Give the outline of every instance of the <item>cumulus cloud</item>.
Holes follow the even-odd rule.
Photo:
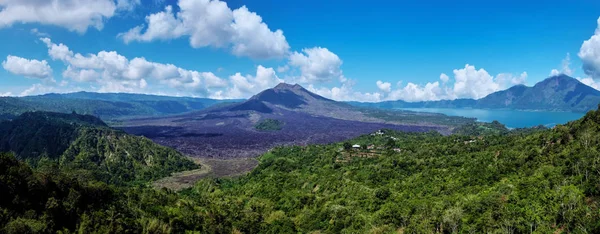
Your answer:
[[[195,48],[210,46],[219,48],[228,47],[234,55],[262,59],[285,57],[289,50],[289,45],[281,30],[271,31],[268,26],[259,15],[248,10],[246,5],[232,11],[225,2],[217,0],[180,0],[178,4],[179,12],[174,14],[172,6],[167,6],[164,11],[146,16],[146,24],[138,26],[118,35],[126,44],[135,41],[147,42],[157,40],[168,40],[185,36],[189,37],[190,45]]]
[[[52,92],[56,89],[52,86],[49,86],[39,83],[33,85],[29,88],[21,92],[19,96],[26,96],[43,94]]]
[[[376,83],[377,86],[380,91],[388,93],[391,91],[391,83],[387,82],[383,82],[379,80]]]
[[[311,84],[306,88],[310,91],[327,98],[339,101],[351,101],[374,102],[379,102],[382,98],[382,94],[377,92],[369,93],[358,92],[353,89],[355,83],[352,79],[348,79],[341,83],[340,87],[327,88],[323,87],[318,88]]]
[[[409,82],[408,84],[403,87],[393,90],[384,100],[400,100],[412,102],[421,101],[431,101],[445,99],[455,99],[456,97],[452,94],[451,90],[446,87],[442,87],[439,82],[428,82],[423,86]]]
[[[237,73],[229,77],[230,82],[232,86],[223,92],[219,92],[215,93],[212,97],[221,99],[225,98],[229,99],[234,98],[246,98],[255,94],[265,89],[271,88],[284,81],[278,77],[275,72],[274,68],[267,68],[260,65],[257,67],[256,76],[248,75],[244,76],[239,73]]]
[[[440,76],[440,80],[444,83],[448,82],[449,78],[448,75],[444,74],[446,73],[441,73]]]
[[[15,56],[8,55],[6,59],[2,63],[3,68],[9,72],[13,74],[27,77],[31,78],[46,79],[50,79],[52,75],[52,69],[48,64],[46,60],[38,61],[40,60],[31,59],[31,60]]]
[[[484,97],[491,93],[509,88],[513,86],[526,83],[527,73],[524,72],[519,75],[515,75],[507,73],[501,73],[494,77],[482,68],[478,69],[472,65],[466,64],[463,69],[453,69],[454,79],[454,84],[449,84],[450,77],[442,73],[439,77],[443,84],[437,82],[428,83],[423,86],[411,83],[409,83],[404,87],[392,92],[388,99],[399,99],[407,101],[426,101],[461,98],[468,98],[479,99]]]
[[[7,97],[12,96],[12,92],[7,92],[3,93],[0,93],[0,97]]]
[[[53,60],[63,61],[66,67],[61,76],[77,83],[91,84],[94,90],[100,92],[140,92],[147,93],[158,85],[161,89],[159,93],[173,95],[173,89],[177,94],[186,93],[194,96],[209,97],[222,99],[229,98],[247,98],[265,89],[273,87],[283,81],[277,75],[274,69],[258,65],[255,75],[244,75],[237,73],[224,80],[211,72],[203,72],[181,68],[175,65],[152,62],[142,57],[129,59],[115,51],[101,51],[95,54],[82,54],[74,52],[66,45],[53,43],[50,38],[40,38],[48,47],[48,53]],[[34,86],[26,94],[43,92],[42,86]]]
[[[343,82],[344,80],[343,74],[341,69],[342,61],[337,55],[326,48],[316,47],[312,48],[307,48],[302,50],[302,53],[295,52],[290,55],[289,60],[289,65],[299,69],[301,74],[297,81],[301,83],[322,83],[332,81],[338,79]]]
[[[496,91],[500,89],[500,86],[494,82],[493,78],[488,72],[483,69],[478,70],[473,66],[468,64],[462,69],[457,69],[453,70],[455,78],[455,82],[453,90],[456,96],[460,98],[474,98],[476,99],[481,98],[488,94]]]
[[[526,72],[516,75],[508,73],[501,73],[495,76],[491,76],[488,72],[483,69],[477,69],[473,66],[468,64],[464,68],[453,70],[454,76],[453,83],[451,78],[443,73],[439,76],[441,81],[428,82],[423,85],[410,82],[404,85],[399,81],[394,89],[390,82],[378,81],[375,83],[379,91],[370,93],[357,92],[353,90],[354,82],[350,80],[343,82],[340,87],[326,88],[317,88],[310,84],[308,89],[316,93],[335,100],[346,101],[352,101],[375,102],[393,100],[401,100],[410,102],[425,101],[450,100],[461,98],[471,98],[478,99],[484,97],[493,92],[499,91],[508,88],[512,86],[526,83],[527,76]]]
[[[584,41],[580,48],[578,55],[582,62],[582,67],[585,73],[594,79],[600,79],[600,18],[597,19],[598,26],[595,31],[594,35],[589,38],[588,40]]]
[[[190,91],[201,94],[208,94],[211,88],[221,88],[226,86],[227,82],[210,72],[200,72],[181,68],[171,64],[165,64],[147,61],[144,57],[137,57],[130,60],[114,51],[101,51],[96,54],[90,54],[84,55],[71,51],[65,44],[55,44],[48,38],[40,38],[47,45],[49,54],[52,59],[63,61],[67,66],[66,70],[62,73],[64,77],[77,82],[95,82],[101,85],[100,91],[109,92],[132,92],[142,90],[148,86],[148,78],[176,89]]]
[[[100,30],[104,27],[104,21],[114,16],[116,11],[120,10],[131,9],[136,5],[139,4],[139,0],[117,0],[117,3],[113,0],[2,0],[0,3],[0,28],[5,27],[9,27],[16,23],[38,23],[48,25],[53,25],[66,28],[71,31],[82,33],[86,32],[89,26]]]

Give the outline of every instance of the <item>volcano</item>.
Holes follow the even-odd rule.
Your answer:
[[[392,111],[381,112],[352,106],[346,103],[331,100],[311,92],[297,84],[280,83],[273,88],[265,90],[240,103],[224,105],[182,115],[124,121],[122,129],[129,133],[148,137],[161,144],[169,146],[191,156],[214,158],[228,158],[255,157],[278,145],[298,145],[332,143],[352,138],[384,129],[414,132],[437,131],[441,133],[449,133],[454,126],[424,122],[423,118],[436,119],[452,119],[448,122],[473,122],[472,118],[450,117],[439,114]],[[260,123],[267,120],[271,123],[278,123],[276,130],[267,131],[257,128]]]

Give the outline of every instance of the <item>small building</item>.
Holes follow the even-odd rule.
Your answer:
[[[372,150],[376,147],[374,145],[370,145],[366,148],[369,150]]]
[[[360,149],[361,146],[357,144],[355,144],[351,147],[355,149]]]

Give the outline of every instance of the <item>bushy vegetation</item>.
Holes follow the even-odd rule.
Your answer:
[[[345,142],[323,145],[277,147],[261,157],[259,166],[250,174],[238,178],[201,180],[192,188],[179,193],[129,186],[119,187],[91,181],[78,185],[81,181],[59,171],[49,174],[42,167],[32,170],[8,156],[0,164],[0,185],[10,199],[0,199],[11,204],[1,206],[0,224],[5,232],[21,232],[27,230],[46,232],[114,232],[179,233],[191,230],[202,233],[491,233],[600,233],[600,213],[598,209],[600,190],[600,156],[598,144],[600,133],[600,111],[592,111],[577,121],[550,129],[504,134],[489,134],[478,137],[463,135],[443,136],[435,132],[423,133],[405,133],[390,131],[362,136],[346,143],[374,146],[377,152],[375,157],[355,157],[342,147]],[[98,196],[102,203],[87,200],[91,195]],[[50,212],[72,218],[59,219]],[[30,191],[49,191],[41,194]],[[12,191],[29,191],[16,194]]]
[[[256,129],[262,131],[276,131],[281,130],[284,124],[282,121],[274,119],[264,119],[257,123],[255,126]]]
[[[480,122],[469,123],[456,128],[453,132],[454,134],[472,136],[494,135],[501,134],[506,134],[510,131],[506,126],[497,121],[490,122],[492,123]]]
[[[466,124],[471,124],[475,122],[475,119],[466,117],[452,116],[436,113],[431,113],[419,112],[400,110],[385,110],[377,108],[359,108],[366,116],[381,119],[387,121],[405,123],[426,123],[442,125],[447,126],[462,126]]]

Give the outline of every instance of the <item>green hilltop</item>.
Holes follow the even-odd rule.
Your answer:
[[[71,171],[79,176],[88,176],[94,179],[114,183],[121,182],[144,181],[160,178],[168,175],[172,172],[192,169],[196,167],[193,163],[175,150],[155,144],[150,140],[143,137],[129,135],[119,130],[110,129],[102,120],[90,115],[67,114],[48,112],[27,112],[13,120],[0,123],[0,152],[12,152],[17,158],[25,161],[35,166],[50,162],[57,163],[62,169]]]

